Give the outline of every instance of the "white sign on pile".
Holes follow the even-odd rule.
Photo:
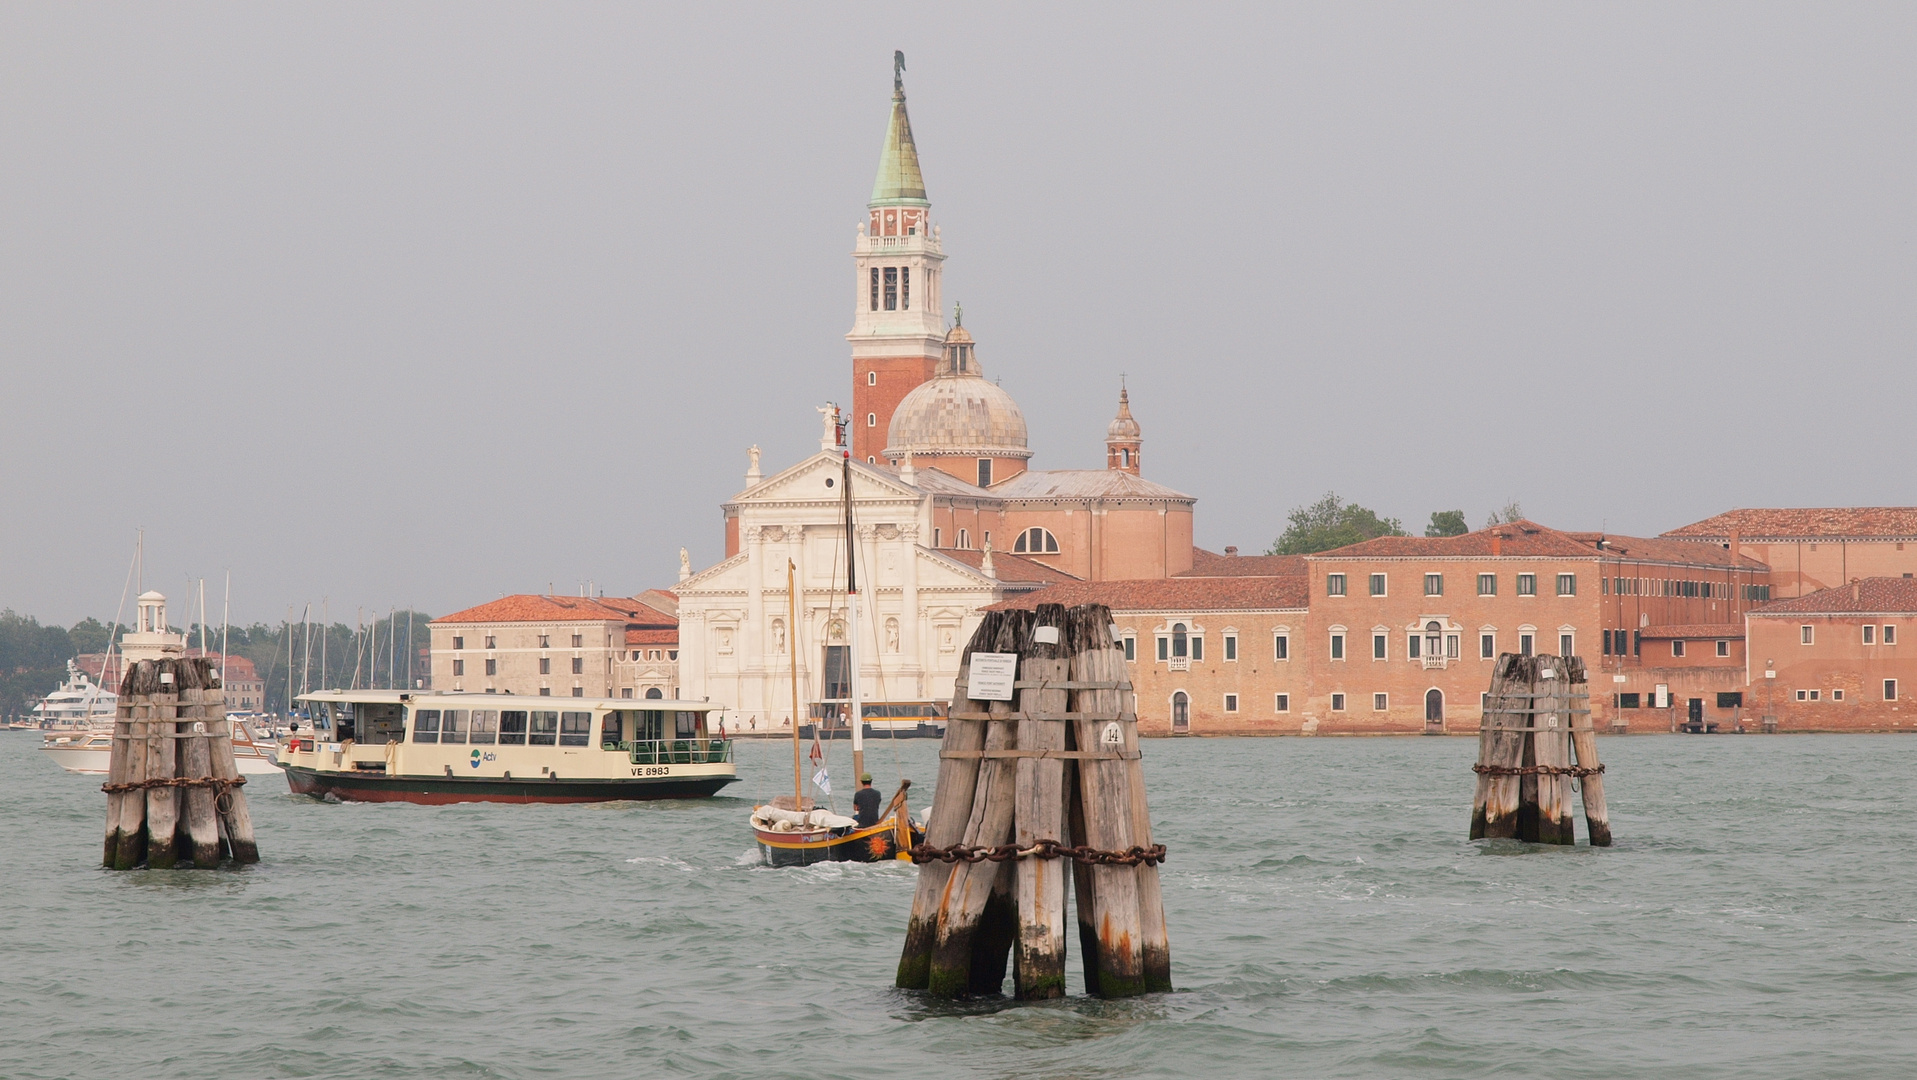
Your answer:
[[[1018,660],[1017,653],[975,653],[971,655],[967,696],[973,700],[1013,701]]]

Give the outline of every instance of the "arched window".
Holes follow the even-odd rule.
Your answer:
[[[1435,620],[1427,622],[1425,626],[1425,642],[1424,657],[1435,659],[1444,657],[1443,645],[1442,624]]]
[[[1188,732],[1190,726],[1189,703],[1189,696],[1183,691],[1176,691],[1172,698],[1172,731],[1177,732]]]
[[[876,413],[868,412],[867,423],[868,427],[876,427]]]
[[[646,689],[645,698],[648,700],[659,700],[664,697],[660,689],[656,687]]]
[[[1015,540],[1013,549],[1014,553],[1029,554],[1058,553],[1060,549],[1055,535],[1040,527],[1034,527],[1020,532]]]
[[[1181,622],[1173,624],[1172,653],[1173,658],[1184,658],[1188,656],[1189,640],[1186,625]]]

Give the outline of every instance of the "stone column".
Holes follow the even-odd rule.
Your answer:
[[[926,693],[925,673],[929,666],[920,650],[920,642],[924,639],[921,633],[921,617],[918,594],[918,565],[916,556],[920,528],[915,522],[900,525],[900,538],[904,563],[901,569],[901,583],[902,595],[900,619],[901,629],[900,653],[913,668],[915,698],[923,699]]]
[[[753,525],[744,529],[741,539],[747,558],[747,611],[746,624],[740,645],[744,655],[740,668],[740,697],[732,703],[737,709],[762,716],[768,696],[765,691],[769,665],[766,655],[766,616],[764,598],[765,568],[762,533],[759,526]],[[754,469],[757,465],[755,446]]]

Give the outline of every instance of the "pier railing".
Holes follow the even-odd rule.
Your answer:
[[[625,751],[633,764],[706,764],[730,762],[732,758],[732,742],[728,740],[691,739],[687,740],[657,740],[622,742],[616,744],[605,744],[603,748]]]

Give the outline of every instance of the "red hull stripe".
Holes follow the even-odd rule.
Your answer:
[[[318,797],[331,796],[346,801],[399,802],[432,805],[472,802],[523,803],[568,803],[696,798],[710,797],[737,776],[671,777],[625,780],[507,780],[496,778],[473,778],[395,777],[331,774],[290,766],[285,769],[289,786],[295,793]]]

